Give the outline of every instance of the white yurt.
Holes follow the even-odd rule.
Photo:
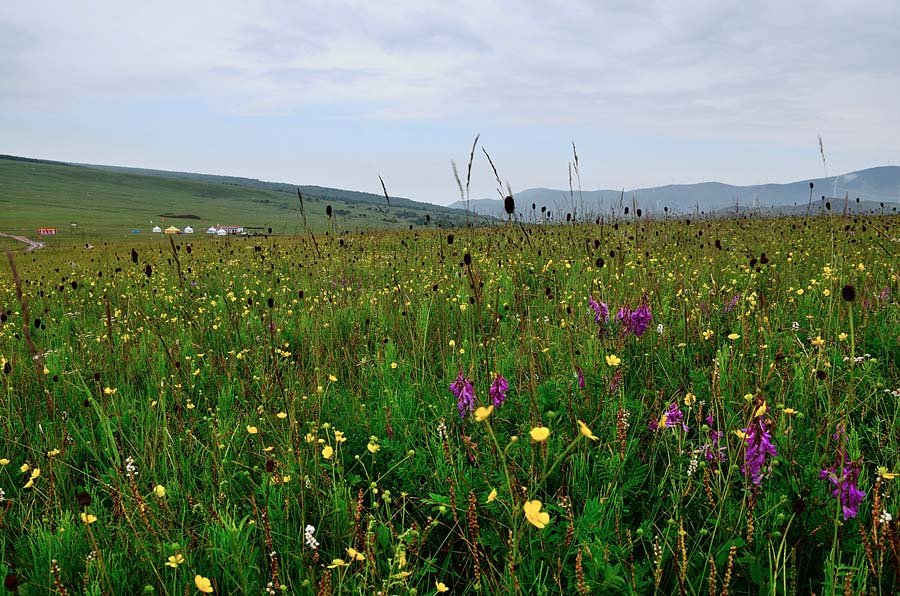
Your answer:
[[[190,226],[186,226],[183,231],[184,234],[192,234],[194,233],[194,229]]]
[[[155,226],[152,230],[153,233],[161,233],[162,231],[162,230],[159,226]]]
[[[207,229],[206,233],[209,234],[216,234],[217,232],[217,228],[213,226],[211,226]]]
[[[217,235],[220,236],[225,236],[227,235],[227,231],[224,229],[220,229],[217,231]]]

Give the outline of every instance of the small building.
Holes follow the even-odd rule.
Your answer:
[[[38,227],[37,230],[38,235],[46,236],[47,235],[57,235],[57,228],[53,227]]]
[[[229,233],[225,230],[220,228],[220,229],[217,230],[216,235],[219,236],[225,236]]]
[[[178,228],[174,226],[169,227],[165,229],[165,234],[169,235],[176,234],[180,234],[181,232]]]
[[[192,234],[194,233],[194,229],[190,226],[186,226],[183,231],[184,234]]]
[[[155,226],[152,230],[153,233],[161,233],[162,231],[162,230],[159,226]]]
[[[138,234],[142,231],[139,229],[132,229],[131,232],[133,234]]]
[[[215,235],[217,232],[218,231],[216,227],[215,226],[211,226],[207,229],[206,233],[211,235]]]

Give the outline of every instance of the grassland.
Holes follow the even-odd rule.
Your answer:
[[[0,158],[0,231],[33,237],[36,227],[57,227],[62,233],[47,240],[51,246],[63,246],[89,242],[130,239],[135,228],[148,236],[155,225],[183,227],[190,224],[199,234],[214,224],[254,227],[260,233],[292,234],[305,232],[295,187],[288,190],[284,185],[269,185],[275,190],[191,179],[169,178],[31,160]],[[465,223],[465,213],[408,201],[396,206],[353,200],[354,193],[332,192],[333,198],[308,193],[304,199],[308,229],[321,232],[330,231],[423,227],[440,224],[459,225]],[[325,214],[329,204],[333,210],[333,219]],[[318,194],[327,195],[327,189],[321,189]]]
[[[895,594],[900,588],[900,319],[899,218],[812,219],[620,222],[608,224],[372,233],[290,238],[196,239],[99,245],[92,251],[50,248],[16,258],[17,283],[8,267],[0,275],[0,526],[0,572],[19,594],[99,593],[488,594]],[[98,208],[97,217],[124,218],[123,212]]]

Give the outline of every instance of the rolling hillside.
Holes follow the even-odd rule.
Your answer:
[[[190,224],[198,233],[216,224],[244,226],[268,233],[304,233],[296,186],[237,178],[68,164],[0,155],[0,231],[33,236],[37,227],[57,227],[61,235],[48,239],[52,244],[74,239],[133,237],[132,229],[146,236],[155,225],[183,227]],[[462,224],[467,216],[463,211],[392,197],[388,207],[383,196],[301,185],[308,225],[315,231],[402,228]],[[330,204],[334,217],[330,221],[325,212]]]

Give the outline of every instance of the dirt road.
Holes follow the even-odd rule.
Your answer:
[[[0,232],[0,237],[5,237],[13,239],[24,243],[28,245],[24,252],[29,252],[43,248],[44,248],[45,244],[43,242],[35,241],[23,236],[17,236],[4,233]]]

